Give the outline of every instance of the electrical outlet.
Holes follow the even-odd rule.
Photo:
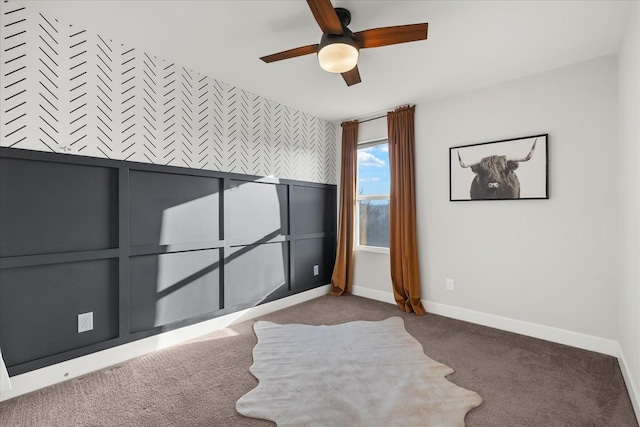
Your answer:
[[[88,331],[93,330],[93,312],[86,312],[88,313],[79,314],[78,317],[78,333],[80,333]]]
[[[314,276],[318,276],[319,274],[319,267],[318,265],[314,265],[313,268]]]
[[[452,291],[454,290],[454,280],[452,279],[446,279],[446,289]]]

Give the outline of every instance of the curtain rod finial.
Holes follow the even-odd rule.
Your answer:
[[[357,126],[359,122],[357,121],[359,120],[352,120],[354,121],[349,121],[341,123],[342,128],[343,127],[352,126]]]

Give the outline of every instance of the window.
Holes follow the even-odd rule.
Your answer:
[[[390,180],[388,140],[381,140],[372,142],[359,144],[358,149],[357,176],[358,183],[356,201],[356,244],[359,249],[376,250],[381,250],[386,252],[389,246],[389,206]]]

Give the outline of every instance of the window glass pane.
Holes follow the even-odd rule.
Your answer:
[[[388,195],[390,191],[390,183],[389,160],[388,143],[381,144],[358,149],[358,195]]]
[[[358,201],[359,213],[359,246],[389,247],[389,200],[366,200]]]

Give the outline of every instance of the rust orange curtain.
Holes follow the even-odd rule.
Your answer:
[[[390,172],[390,211],[389,215],[390,225],[390,260],[391,274],[394,296],[398,307],[405,312],[423,315],[425,310],[421,302],[421,296],[417,244],[416,215],[415,182],[414,164],[415,140],[414,120],[415,106],[403,107],[387,114]]]
[[[331,279],[330,295],[337,296],[350,294],[352,288],[354,256],[353,252],[354,236],[354,207],[356,191],[358,121],[342,122],[342,148],[339,207],[338,234],[335,264]]]

